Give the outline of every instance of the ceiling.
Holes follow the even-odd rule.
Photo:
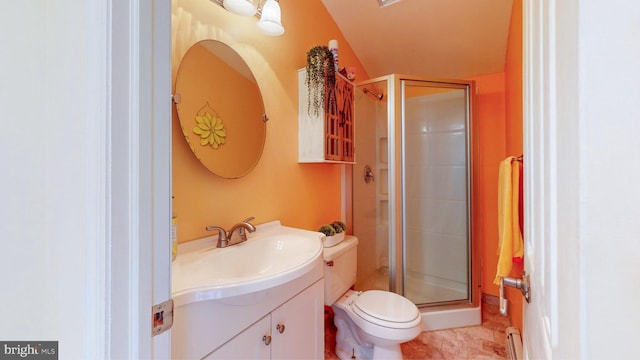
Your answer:
[[[370,78],[396,73],[440,78],[461,79],[479,75],[504,71],[507,40],[511,14],[512,0],[399,0],[381,8],[377,0],[321,0],[333,18],[364,67]]]

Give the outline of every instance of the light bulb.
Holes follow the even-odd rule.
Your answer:
[[[274,36],[278,36],[284,34],[284,28],[281,23],[281,10],[279,5],[277,1],[273,0],[267,0],[262,8],[261,17],[256,26],[264,33],[268,35]]]
[[[223,7],[229,11],[235,14],[243,16],[251,16],[255,15],[257,11],[257,7],[252,0],[223,0]]]

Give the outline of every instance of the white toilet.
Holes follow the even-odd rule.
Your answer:
[[[325,274],[325,305],[333,306],[334,314],[334,322],[338,330],[336,341],[336,353],[340,359],[373,359],[402,359],[400,344],[416,338],[421,333],[421,315],[417,307],[409,300],[397,294],[386,291],[372,290],[362,292],[349,289],[355,284],[357,263],[357,238],[348,235],[344,241],[332,247],[324,248]]]

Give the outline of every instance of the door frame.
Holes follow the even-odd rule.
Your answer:
[[[96,304],[90,321],[99,329],[92,339],[86,340],[95,358],[170,358],[170,330],[153,338],[151,330],[151,306],[170,299],[171,252],[170,247],[171,211],[171,0],[112,1],[103,0],[96,4],[86,0],[99,21],[87,26],[96,38],[95,50],[98,54],[94,68],[96,74],[95,106],[100,110],[96,121],[103,146],[102,176],[104,183],[104,235],[92,255],[97,260],[92,266],[99,284],[88,289],[88,302]]]

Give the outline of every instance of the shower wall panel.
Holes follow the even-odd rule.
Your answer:
[[[365,289],[376,288],[379,253],[380,229],[378,198],[379,181],[377,141],[377,122],[380,102],[369,97],[361,91],[356,91],[355,98],[357,106],[357,133],[355,137],[355,146],[357,153],[357,162],[353,167],[353,204],[358,210],[353,212],[354,233],[358,238],[359,242],[358,249],[358,261],[356,289]],[[374,175],[373,182],[366,183],[364,178],[365,166],[370,166]]]

